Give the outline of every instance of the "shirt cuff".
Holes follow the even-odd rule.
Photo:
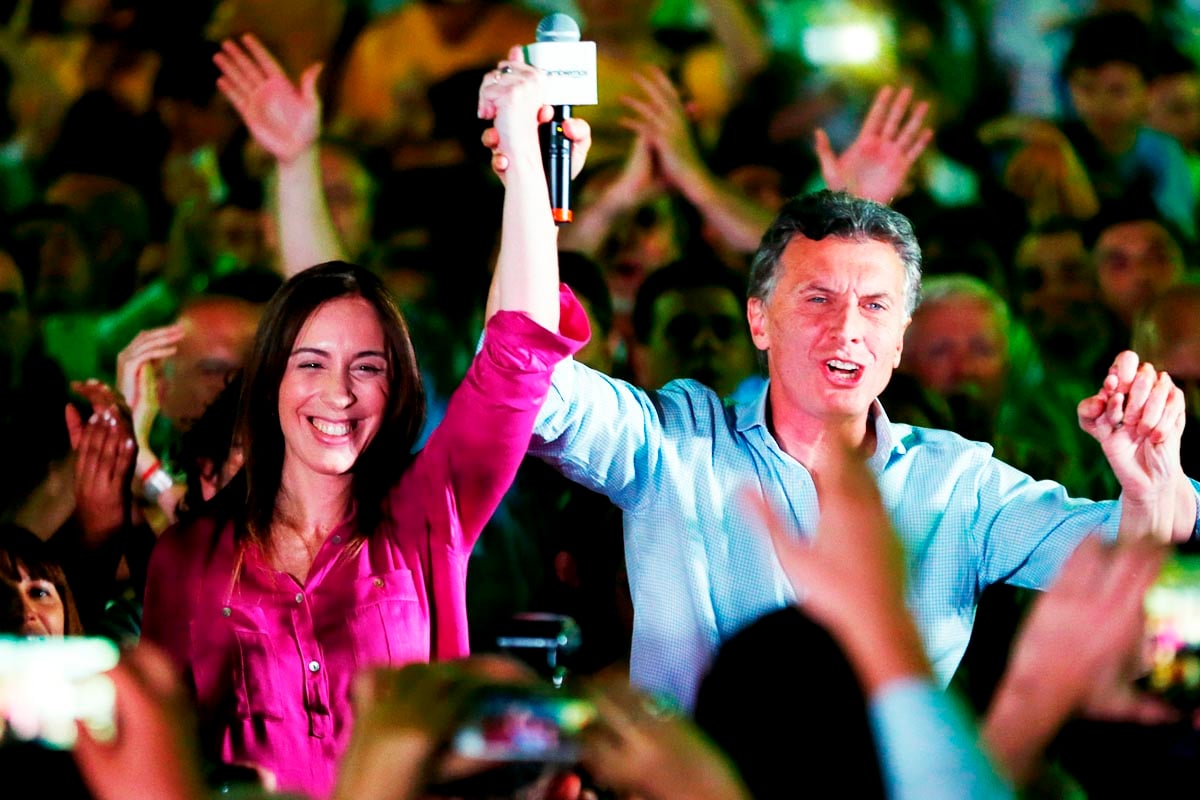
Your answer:
[[[955,699],[929,681],[914,678],[894,681],[885,686],[872,697],[869,712],[889,797],[898,800],[931,800],[1012,798],[1013,791],[998,775],[978,744],[976,731],[965,711]]]
[[[536,322],[524,312],[505,310],[498,311],[487,321],[479,350],[487,349],[497,364],[520,370],[539,370],[558,362],[576,352],[585,345],[590,337],[590,328],[586,314],[571,290],[564,284],[560,284],[560,320],[558,332],[549,330]]]

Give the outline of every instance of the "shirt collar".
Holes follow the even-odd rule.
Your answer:
[[[878,473],[887,465],[893,453],[902,454],[907,450],[904,442],[906,426],[891,423],[879,400],[875,398],[869,410],[869,418],[874,421],[876,433],[876,448],[874,454],[868,459],[868,463],[873,471]],[[757,394],[743,403],[735,406],[735,424],[738,432],[743,433],[760,426],[765,434],[769,433],[766,423],[766,410],[769,393],[770,381],[765,380]]]

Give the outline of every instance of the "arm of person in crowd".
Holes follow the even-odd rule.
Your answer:
[[[113,589],[135,536],[132,508],[132,476],[136,447],[128,409],[113,388],[95,380],[72,383],[72,389],[90,403],[93,412],[85,422],[78,409],[69,403],[66,408],[66,424],[74,455],[75,525],[66,527],[52,537],[51,544],[58,549],[85,629],[97,623],[114,595]]]
[[[750,800],[751,796],[731,762],[691,721],[682,716],[662,711],[651,698],[629,685],[626,679],[592,682],[588,695],[597,706],[597,720],[583,731],[581,761],[598,785],[623,797],[632,796],[653,800],[687,797],[696,800]]]
[[[1007,115],[991,121],[980,128],[979,139],[985,146],[993,146],[1007,142],[1016,142],[1018,147],[1005,163],[1001,180],[1006,189],[1025,201],[1029,221],[1035,225],[1057,217],[1087,220],[1099,210],[1099,200],[1091,180],[1077,153],[1064,134],[1049,121]]]
[[[897,91],[893,87],[885,86],[878,91],[854,141],[840,154],[835,154],[825,130],[818,127],[815,133],[815,149],[826,186],[833,190],[844,190],[852,194],[888,205],[905,188],[913,165],[932,139],[933,131],[924,125],[929,106],[924,100],[911,107],[912,87],[904,87]]]
[[[123,800],[134,797],[153,798],[157,800],[203,800],[207,795],[202,781],[197,748],[192,738],[193,725],[186,693],[168,657],[154,645],[144,641],[122,654],[120,662],[109,674],[115,689],[115,737],[108,741],[97,739],[81,724],[73,754],[81,775],[95,800]]]
[[[756,495],[780,563],[808,615],[825,626],[841,645],[859,677],[868,701],[883,773],[891,798],[1002,798],[1012,794],[979,747],[973,725],[955,699],[936,686],[916,626],[907,609],[904,585],[904,553],[885,511],[874,479],[857,453],[847,446],[836,448],[817,475],[821,514],[814,542],[807,544],[788,532]]]
[[[1080,401],[1077,411],[1080,426],[1098,441],[1122,489],[1119,537],[1124,538],[1151,536],[1162,541],[1185,542],[1193,536],[1197,521],[1197,491],[1182,470],[1180,450],[1186,412],[1184,395],[1166,372],[1158,371],[1131,351],[1124,351],[1117,356],[1098,393]]]
[[[749,253],[755,250],[775,215],[771,210],[762,207],[716,176],[703,161],[693,136],[690,123],[678,91],[661,69],[651,66],[645,74],[634,76],[642,90],[641,96],[623,96],[622,101],[629,113],[621,123],[651,143],[658,168],[665,182],[678,191],[693,205],[717,234],[734,250]]]
[[[145,498],[161,510],[168,524],[175,521],[177,507],[186,490],[185,486],[176,484],[161,466],[161,461],[151,448],[150,433],[159,410],[156,380],[156,369],[161,362],[175,353],[184,332],[179,323],[141,331],[119,354],[117,360],[117,384],[131,411],[134,437],[136,445],[136,460],[134,474]]]
[[[728,67],[734,78],[732,89],[738,95],[749,81],[765,67],[770,53],[770,43],[763,26],[752,14],[743,0],[701,0],[701,4],[708,14],[710,27],[715,38],[722,47]]]
[[[492,121],[494,132],[493,163],[505,183],[500,250],[489,293],[487,319],[500,310],[523,311],[546,329],[557,331],[559,322],[558,267],[556,226],[551,211],[537,124],[551,119],[552,110],[543,104],[544,88],[540,70],[524,62],[521,47],[514,47],[505,60],[485,76],[480,89],[477,113],[479,118]]]
[[[1145,538],[1108,545],[1092,535],[1079,545],[1047,592],[1037,599],[1015,640],[1012,653],[983,725],[983,736],[994,758],[1017,786],[1028,784],[1039,772],[1045,750],[1060,728],[1074,715],[1152,724],[1173,721],[1178,714],[1163,702],[1137,692],[1133,682],[1139,671],[1144,637],[1143,599],[1161,567],[1168,548]]]
[[[241,116],[257,143],[276,159],[274,184],[281,267],[286,278],[323,261],[346,260],[347,255],[335,229],[322,186],[318,142],[321,123],[321,106],[316,85],[323,65],[311,64],[301,75],[298,86],[292,83],[271,53],[250,33],[237,42],[226,40],[213,59],[222,73],[216,84]]]

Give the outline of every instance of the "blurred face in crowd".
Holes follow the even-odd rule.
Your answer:
[[[615,302],[631,306],[638,287],[646,275],[678,259],[681,254],[678,229],[670,197],[664,193],[628,214],[613,227],[614,232],[606,244],[601,257]]]
[[[19,579],[16,586],[23,609],[21,626],[18,632],[23,636],[45,636],[60,637],[65,634],[65,614],[63,601],[54,583],[46,579],[32,578],[23,566],[19,566]]]
[[[920,305],[915,312],[905,337],[904,369],[916,376],[923,386],[944,396],[961,394],[977,398],[990,408],[996,408],[1002,400],[1009,366],[1007,333],[1004,320],[990,303],[980,298],[964,295],[954,295]]]
[[[1093,254],[1098,282],[1104,304],[1129,326],[1134,315],[1156,294],[1179,280],[1183,275],[1185,266],[1180,247],[1162,225],[1152,220],[1139,220],[1115,224],[1104,230],[1097,239]]]
[[[0,250],[0,352],[11,360],[9,366],[15,366],[26,354],[33,340],[35,331],[33,318],[30,314],[26,298],[23,279],[15,262],[9,253]],[[6,385],[11,375],[0,374],[0,386]]]
[[[1068,78],[1071,99],[1075,109],[1089,131],[1098,141],[1103,149],[1112,154],[1121,154],[1132,146],[1137,130],[1146,121],[1147,107],[1147,86],[1141,72],[1131,64],[1120,62],[1110,62],[1096,68],[1077,68]]]
[[[214,213],[212,233],[213,251],[217,257],[225,256],[232,259],[240,266],[262,266],[268,264],[263,220],[261,212],[232,205],[224,205]]]
[[[1158,77],[1150,84],[1148,123],[1150,127],[1173,136],[1189,150],[1195,149],[1200,142],[1200,73],[1181,73]]]
[[[873,240],[863,242],[830,236],[816,241],[796,234],[782,252],[776,284],[767,298],[751,297],[747,308],[754,344],[767,355],[777,426],[784,412],[793,417],[795,426],[844,422],[854,424],[865,419],[874,400],[884,390],[899,363],[907,327],[905,269],[898,251],[889,243]]]
[[[159,390],[162,413],[180,430],[186,430],[204,411],[224,386],[230,375],[242,366],[250,350],[261,310],[257,305],[235,298],[214,297],[202,299],[180,313],[179,322],[185,329],[175,354],[166,361],[160,380]]]
[[[1020,241],[1015,258],[1018,312],[1028,324],[1033,335],[1048,355],[1065,354],[1082,345],[1099,340],[1104,336],[1109,325],[1103,313],[1093,267],[1079,231],[1068,230],[1051,233],[1030,233]]]
[[[37,280],[31,306],[43,313],[84,310],[88,305],[90,294],[91,266],[90,258],[80,235],[72,226],[60,220],[38,220],[19,225],[13,236],[19,240],[35,242]]]
[[[645,343],[637,344],[634,364],[639,384],[648,389],[656,389],[675,378],[691,378],[705,384],[723,396],[733,393],[741,382],[754,372],[756,361],[755,352],[746,330],[743,306],[739,298],[726,288],[713,286],[673,290],[663,293],[654,303],[652,327]]]

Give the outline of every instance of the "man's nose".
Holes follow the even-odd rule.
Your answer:
[[[851,303],[847,303],[835,312],[834,327],[834,332],[841,340],[855,342],[861,340],[863,333],[863,320],[861,312],[857,305]]]

